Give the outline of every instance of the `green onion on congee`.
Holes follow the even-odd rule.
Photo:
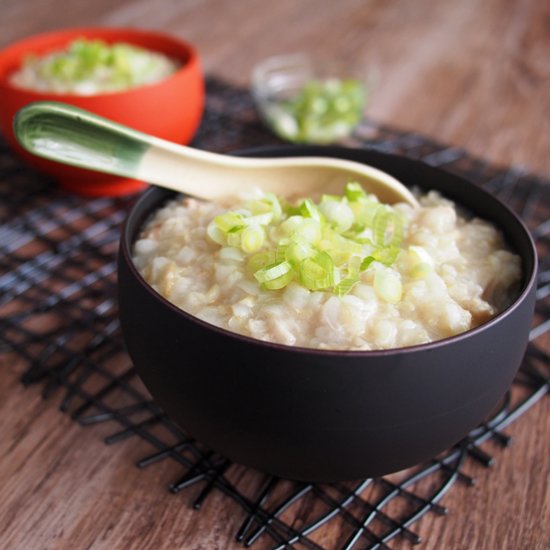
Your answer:
[[[508,250],[500,232],[487,221],[459,216],[454,203],[433,191],[421,197],[419,209],[402,203],[391,206],[382,204],[355,183],[348,183],[342,196],[324,195],[317,202],[307,198],[289,202],[260,190],[219,204],[189,198],[175,199],[159,210],[148,223],[134,246],[134,262],[141,274],[154,289],[178,307],[214,325],[264,341],[319,349],[362,350],[395,348],[430,342],[470,330],[500,312],[514,300],[521,277],[521,258]]]
[[[33,55],[27,57],[20,68],[10,76],[10,81],[15,86],[40,92],[49,92],[78,95],[91,95],[121,91],[158,82],[178,71],[179,63],[163,54],[123,42],[108,44],[101,40],[92,40],[81,38],[70,43],[66,49],[56,51],[40,57]]]

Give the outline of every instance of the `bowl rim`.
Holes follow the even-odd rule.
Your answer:
[[[174,35],[166,32],[135,27],[115,26],[80,26],[62,28],[30,35],[11,42],[0,50],[0,88],[17,93],[22,93],[39,99],[46,95],[54,97],[59,101],[69,101],[75,97],[84,100],[96,100],[102,98],[111,98],[137,92],[145,88],[149,88],[164,84],[185,73],[198,64],[199,58],[197,50],[193,44]],[[39,43],[49,39],[59,41],[58,45],[52,46],[51,50],[60,49],[64,47],[81,35],[91,38],[95,36],[115,42],[118,36],[122,35],[126,36],[120,40],[166,55],[161,48],[140,45],[138,39],[150,39],[165,44],[170,44],[181,52],[176,59],[182,64],[171,74],[158,81],[121,90],[84,95],[80,94],[62,93],[51,91],[39,91],[14,85],[10,81],[9,77],[14,70],[8,67],[5,71],[2,65],[2,61],[11,56],[21,57],[32,52],[33,47],[40,48]],[[130,39],[127,35],[132,35],[136,42]],[[22,64],[19,59],[17,69]]]
[[[521,256],[523,265],[528,260],[532,260],[532,272],[523,274],[523,285],[520,293],[508,307],[490,319],[475,327],[459,334],[430,342],[403,347],[372,350],[357,350],[323,349],[296,346],[261,340],[220,327],[207,322],[178,307],[152,288],[141,275],[132,260],[130,226],[135,225],[138,230],[147,218],[136,220],[139,208],[150,199],[152,195],[163,193],[167,195],[164,202],[177,195],[177,193],[153,186],[142,193],[133,204],[124,221],[121,232],[119,254],[138,283],[152,297],[177,315],[185,319],[225,337],[259,347],[300,354],[310,354],[328,357],[378,357],[399,356],[403,354],[425,352],[463,341],[484,332],[513,314],[522,304],[531,292],[537,280],[538,268],[538,255],[532,235],[518,215],[493,194],[463,177],[452,173],[454,177],[478,189],[490,199],[496,202],[514,221],[521,229],[529,244],[529,250],[515,252]],[[231,154],[242,156],[259,156],[293,151],[296,156],[310,156],[315,153],[326,156],[337,156],[338,152],[369,152],[389,159],[397,157],[415,164],[420,163],[434,170],[443,170],[442,168],[429,165],[423,161],[401,155],[357,148],[340,146],[307,146],[269,145],[237,150]],[[296,154],[299,149],[307,149],[307,153]],[[148,208],[147,212],[149,216],[154,210]],[[160,205],[160,199],[154,207],[158,209]]]

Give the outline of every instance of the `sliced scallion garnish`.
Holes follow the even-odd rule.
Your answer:
[[[367,194],[358,183],[348,183],[343,196],[324,195],[318,204],[310,199],[304,199],[294,204],[289,204],[270,194],[248,202],[237,209],[216,216],[207,228],[207,234],[216,244],[238,248],[248,256],[247,269],[264,289],[275,290],[283,288],[293,281],[312,291],[328,291],[340,296],[347,294],[361,279],[361,273],[378,265],[380,269],[374,280],[375,289],[382,298],[393,303],[401,297],[400,280],[388,269],[398,258],[404,233],[404,222],[396,209],[380,204],[374,196]],[[408,254],[420,253],[413,248]]]
[[[313,79],[307,82],[292,99],[273,104],[269,110],[268,117],[274,130],[282,137],[290,141],[302,143],[328,143],[336,141],[350,134],[361,120],[366,102],[366,86],[358,79],[349,79],[329,78],[327,79]]]
[[[241,231],[241,247],[244,252],[248,254],[252,254],[259,251],[262,247],[264,243],[265,239],[265,230],[261,226],[257,225],[249,225]]]
[[[258,282],[268,289],[275,290],[285,287],[293,278],[292,267],[291,263],[285,260],[277,263],[271,264],[260,269],[254,273],[254,276]]]
[[[299,271],[300,279],[300,283],[306,288],[310,290],[324,290],[332,287],[334,283],[334,263],[330,255],[326,252],[320,251],[312,258],[306,258],[301,262]]]

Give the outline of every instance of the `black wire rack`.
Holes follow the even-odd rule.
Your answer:
[[[525,358],[512,387],[493,414],[462,441],[429,462],[391,476],[346,483],[312,484],[283,480],[234,464],[194,441],[170,421],[144,390],[126,353],[119,330],[115,298],[116,276],[115,261],[121,224],[135,197],[88,199],[64,193],[40,175],[34,173],[14,157],[5,146],[0,145],[0,352],[10,361],[24,363],[23,384],[39,384],[45,397],[55,394],[62,410],[84,426],[111,421],[114,432],[105,439],[109,445],[132,437],[147,441],[152,450],[136,464],[143,469],[168,458],[180,464],[182,474],[169,488],[176,493],[195,486],[191,504],[197,510],[214,492],[221,492],[244,520],[235,537],[244,547],[322,549],[323,532],[339,533],[335,549],[389,548],[397,537],[415,544],[421,541],[412,526],[426,514],[446,514],[441,498],[457,483],[472,484],[474,480],[466,473],[469,461],[491,466],[496,446],[506,446],[510,440],[503,430],[550,391],[550,181],[521,169],[497,167],[458,148],[435,143],[418,134],[405,133],[365,121],[349,144],[409,156],[460,174],[494,192],[522,216],[535,238],[541,261],[535,317]],[[194,146],[220,152],[279,142],[259,122],[249,93],[214,79],[208,79],[206,112]]]

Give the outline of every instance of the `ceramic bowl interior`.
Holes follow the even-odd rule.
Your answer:
[[[510,386],[525,351],[534,308],[537,261],[533,241],[521,221],[509,209],[487,192],[459,177],[411,159],[364,150],[310,147],[282,147],[247,152],[256,156],[326,155],[364,162],[385,170],[411,187],[435,189],[502,229],[509,244],[522,257],[523,279],[519,296],[509,308],[483,325],[457,336],[428,344],[383,351],[323,351],[262,342],[209,325],[178,309],[154,291],[141,277],[131,261],[131,247],[146,219],[173,194],[152,188],[137,201],[125,224],[119,256],[119,302],[122,331],[130,354],[139,373],[155,399],[182,428],[213,449],[235,461],[282,477],[311,481],[331,481],[372,477],[394,472],[429,459],[460,440],[486,417]]]
[[[88,195],[120,195],[134,192],[145,187],[144,183],[59,164],[36,157],[22,150],[15,140],[12,129],[13,117],[20,108],[34,101],[58,101],[74,105],[152,135],[179,143],[188,143],[195,133],[201,120],[204,108],[204,82],[197,52],[192,45],[176,37],[157,32],[123,28],[77,28],[61,30],[29,37],[8,46],[0,52],[0,130],[14,150],[29,163],[51,176],[69,190]],[[21,64],[27,55],[32,54],[39,56],[63,49],[74,40],[82,37],[90,39],[100,39],[108,43],[126,42],[164,54],[180,62],[180,68],[172,75],[156,83],[117,92],[86,96],[40,92],[18,88],[10,82],[10,76]]]

